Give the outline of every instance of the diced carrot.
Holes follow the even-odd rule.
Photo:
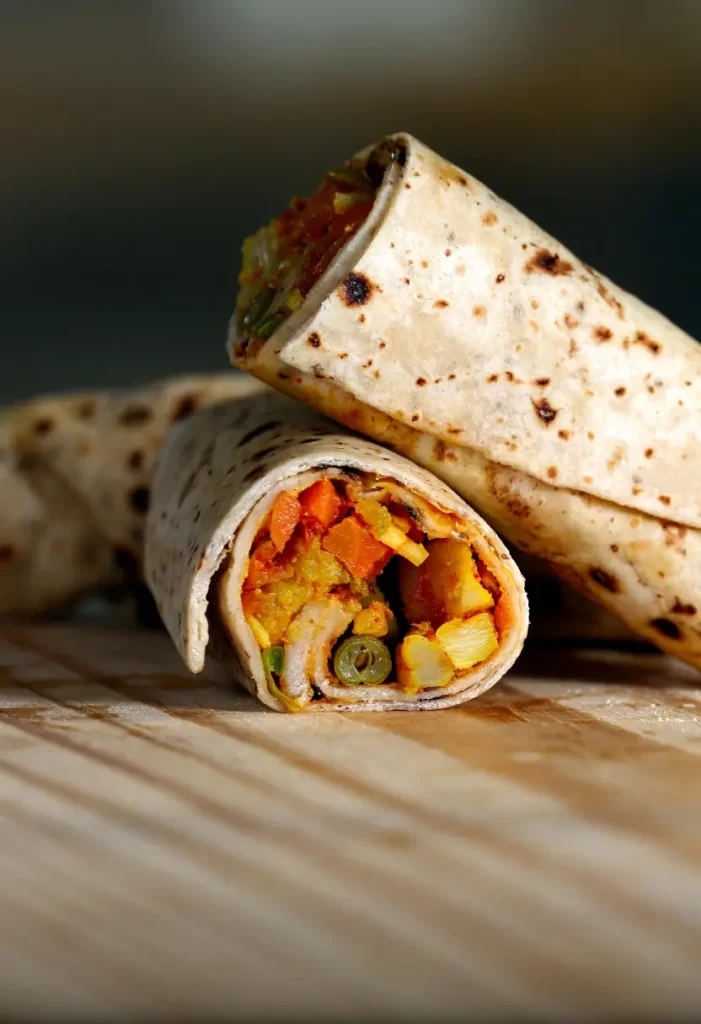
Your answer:
[[[325,478],[315,482],[299,496],[303,511],[317,520],[326,528],[330,527],[339,517],[343,502],[330,479]]]
[[[266,540],[259,544],[250,558],[248,572],[244,585],[244,589],[252,589],[263,586],[268,583],[274,582],[284,579],[291,574],[291,567],[281,564],[278,560],[278,551],[272,541]]]
[[[283,492],[277,496],[272,509],[270,524],[270,536],[273,543],[279,552],[282,552],[293,533],[302,515],[302,507],[296,495],[289,492]]]
[[[511,607],[507,594],[503,592],[494,610],[494,623],[498,636],[502,638],[506,630],[510,627],[512,618]]]
[[[374,538],[367,527],[356,516],[349,516],[330,529],[322,541],[322,547],[337,557],[356,579],[363,579],[375,576],[387,562],[393,553],[391,549]]]

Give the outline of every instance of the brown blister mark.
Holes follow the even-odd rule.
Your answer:
[[[549,377],[539,377],[541,378],[536,378],[534,382],[537,386],[544,387],[549,385],[551,380]]]
[[[654,454],[654,449],[650,447],[646,449],[644,453],[646,458],[652,458]]]
[[[502,283],[505,279],[505,273],[501,273],[496,276],[495,280],[497,284]]]
[[[346,305],[350,307],[367,303],[371,297],[374,286],[364,274],[352,271],[348,274],[341,283],[339,291],[342,300]]]
[[[663,617],[659,617],[650,621],[650,626],[668,639],[676,640],[680,640],[683,636],[681,628],[675,623],[669,619]]]
[[[595,433],[592,431],[588,431],[587,433],[587,437],[590,441],[595,439]]]
[[[459,184],[466,188],[468,187],[468,179],[463,175],[458,175],[456,179]]]
[[[591,476],[585,475],[583,478],[583,482],[588,485],[590,485],[593,483],[593,479]]]
[[[150,496],[149,489],[143,485],[132,489],[128,493],[128,501],[134,511],[140,514],[145,514],[148,510],[150,502]]]
[[[446,444],[441,440],[437,440],[434,444],[433,454],[437,461],[441,462],[445,460],[446,450]]]
[[[595,326],[592,331],[594,338],[600,343],[609,342],[613,336],[613,332],[606,326]]]
[[[384,341],[380,341],[378,347],[381,351],[382,350],[386,348],[386,342]]]
[[[379,380],[380,378],[380,373],[378,370],[374,370],[373,373],[373,375],[374,379]]]
[[[39,436],[45,436],[53,430],[55,425],[53,420],[48,417],[43,417],[36,421],[33,426],[34,433]]]
[[[560,410],[554,408],[546,398],[542,398],[537,400],[532,400],[534,410],[539,419],[547,426],[555,420]]]
[[[339,360],[344,360],[348,358],[348,354],[347,352],[343,352],[338,355]],[[301,383],[301,379],[298,379],[298,383]]]
[[[573,357],[578,351],[578,347],[577,343],[574,339],[570,339],[568,350],[568,356]]]
[[[464,265],[460,264],[456,267],[456,273],[460,276],[464,276],[466,272],[466,269]]]
[[[373,364],[373,360],[374,359],[370,358],[364,364],[363,363],[361,368],[366,369],[370,368]]]
[[[619,549],[619,545],[614,543],[610,545],[610,548],[612,552],[617,553]]]
[[[362,324],[366,322],[366,317],[364,313],[363,314],[362,312],[358,318],[358,322]]]
[[[135,471],[140,470],[144,462],[145,453],[140,450],[134,450],[129,455],[127,459],[127,465],[129,469]]]
[[[11,544],[7,543],[2,543],[0,546],[0,564],[6,563],[12,560],[15,555],[15,550]]]
[[[631,490],[631,493],[633,497],[640,495],[642,492],[642,488],[638,486],[633,486]],[[610,465],[609,468],[611,468]]]
[[[529,325],[533,331],[535,333],[539,333],[540,328],[537,322],[531,319],[530,321],[529,319]]]
[[[443,378],[442,377],[438,377],[434,379],[433,383],[435,384],[439,384],[441,383]]]
[[[620,593],[621,588],[619,580],[615,576],[599,566],[594,566],[589,568],[589,575],[590,579],[603,588],[612,593]]]
[[[425,378],[421,377],[417,377],[415,382],[418,387],[422,387],[426,385],[427,382]]]
[[[558,435],[561,439],[566,441],[570,439],[570,432],[567,430],[558,430]]]
[[[504,375],[507,381],[514,383],[521,384],[524,382],[519,378],[511,371],[507,370]]]
[[[128,426],[133,426],[142,424],[148,421],[152,418],[152,409],[145,405],[135,405],[125,408],[118,417],[118,421],[121,425]]]
[[[481,321],[485,321],[487,313],[485,306],[481,305],[474,305],[472,312],[473,317]]]
[[[666,495],[660,495],[658,499],[661,503],[667,506],[671,505],[671,500],[670,496]]]
[[[434,308],[445,308],[449,306],[449,302],[443,299],[435,300],[433,304]]]
[[[624,386],[620,386],[615,389],[614,394],[618,397],[623,397],[626,393],[626,389]]]
[[[597,292],[612,309],[614,309],[619,319],[624,319],[624,309],[622,303],[612,295],[594,270],[588,267],[596,283]]]
[[[197,395],[189,394],[181,397],[174,410],[172,417],[173,422],[181,421],[194,413],[197,407]]]
[[[429,265],[428,260],[424,259],[422,260],[421,261],[421,266],[425,269],[426,267],[427,269]]]
[[[76,416],[81,419],[89,419],[93,417],[96,411],[96,401],[91,399],[83,402],[78,405],[75,410]]]
[[[446,257],[450,257],[452,255],[452,251],[450,248],[446,248],[445,251],[445,255]]]
[[[411,184],[407,182],[404,186],[405,189],[410,190],[411,188]],[[447,183],[448,185],[450,184],[448,183]]]
[[[567,261],[563,260],[556,254],[552,253],[548,250],[544,248],[539,250],[525,263],[524,268],[527,274],[537,272],[550,274],[554,276],[569,275],[573,269],[572,264]]]
[[[677,597],[671,611],[675,614],[691,616],[695,615],[697,610],[693,604],[687,603],[682,603],[680,599]]]
[[[481,220],[483,225],[488,226],[492,226],[497,223],[498,219],[496,214],[493,210],[489,210],[483,214]]]
[[[420,418],[420,414],[416,413],[411,416],[411,421],[412,423],[417,422]]]
[[[556,479],[558,474],[558,469],[554,466],[550,466],[547,470],[547,474],[550,479]]]
[[[491,374],[490,376],[486,378],[486,382],[489,383],[493,383],[498,381],[498,374]]]
[[[456,379],[456,374],[454,373],[452,373],[448,375],[448,380],[452,380]]]
[[[530,305],[532,309],[536,310],[539,308],[539,304],[538,300],[534,298],[530,300]]]
[[[646,347],[653,355],[657,355],[661,352],[662,348],[661,344],[650,337],[646,332],[638,331],[633,338],[634,344],[640,344]]]
[[[575,307],[577,311],[580,315],[585,313],[585,306],[584,302],[580,301],[578,301]]]
[[[447,432],[452,435],[458,435],[462,432],[462,428],[456,427],[448,424],[447,428]]]
[[[576,329],[579,325],[579,323],[569,312],[564,315],[564,322],[567,328],[571,330]]]
[[[406,285],[410,285],[411,281],[410,282],[410,278],[406,277],[404,278],[403,279],[403,283]]]

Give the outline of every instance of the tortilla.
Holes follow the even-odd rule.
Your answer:
[[[282,711],[345,709],[369,711],[442,708],[462,703],[494,685],[516,659],[527,631],[528,609],[522,575],[494,531],[452,491],[424,469],[369,441],[347,434],[300,404],[279,396],[264,403],[249,399],[204,410],[170,431],[152,485],[152,502],[147,521],[145,572],[163,621],[190,671],[201,672],[208,654],[269,708]],[[446,662],[436,638],[443,636],[439,622],[397,626],[395,655],[390,655],[391,600],[383,594],[392,564],[401,601],[417,599],[414,570],[421,576],[449,544],[468,554],[473,576],[433,582],[441,602],[460,593],[460,610],[451,609],[451,628],[470,629],[482,615],[497,642],[475,665],[451,669],[438,685],[415,686],[399,656],[409,632]],[[379,640],[394,661],[381,678],[361,680],[337,668],[339,653],[351,637],[354,641]],[[341,532],[352,527],[365,539],[350,554],[336,543]],[[295,514],[279,539],[279,511],[289,501]],[[371,513],[382,502],[383,515],[394,525],[370,528]],[[330,492],[332,504],[310,504],[316,487]],[[425,547],[410,538],[435,529],[444,540],[429,539]],[[487,602],[467,608],[466,598],[479,593]],[[368,615],[380,614],[380,629],[370,629]],[[265,582],[254,581],[253,571],[266,573]]]
[[[90,392],[40,398],[0,411],[0,613],[34,615],[62,608],[89,591],[112,588],[135,578],[140,573],[144,525],[149,499],[149,487],[155,459],[169,425],[199,407],[233,396],[267,391],[258,382],[231,372],[219,375],[182,377],[126,393]]]
[[[701,666],[701,460],[697,421],[701,400],[701,347],[668,319],[605,279],[485,186],[408,135],[392,136],[394,157],[375,196],[373,210],[302,301],[269,338],[250,345],[232,320],[228,347],[234,364],[420,463],[442,477],[520,549],[545,560],[556,573],[623,620],[635,632],[696,666]]]

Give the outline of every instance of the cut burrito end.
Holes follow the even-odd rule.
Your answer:
[[[494,656],[514,625],[501,559],[473,539],[458,520],[394,481],[368,473],[338,473],[322,475],[302,488],[286,488],[263,500],[270,506],[249,547],[246,525],[219,580],[219,600],[224,626],[232,640],[244,633],[248,646],[259,656],[269,693],[287,710],[302,710],[309,702],[347,702],[365,698],[371,688],[375,698],[389,700],[408,695],[449,693]],[[260,508],[251,511],[252,521],[259,524]],[[241,630],[241,610],[247,629]]]
[[[236,402],[198,413],[171,432],[157,466],[147,524],[146,576],[164,622],[191,672],[201,672],[209,658],[269,707],[277,711],[428,709],[458,705],[489,689],[511,667],[522,647],[528,627],[528,606],[522,574],[498,536],[464,501],[426,470],[368,440],[346,434],[301,405],[280,396]]]

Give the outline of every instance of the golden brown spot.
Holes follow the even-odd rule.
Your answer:
[[[554,466],[550,466],[547,470],[547,474],[550,479],[555,479],[558,474],[558,469]]]
[[[576,304],[576,309],[578,313],[583,314],[585,311],[585,306],[583,302],[579,300]]]
[[[579,323],[570,313],[566,313],[564,317],[564,322],[567,327],[572,330],[576,329],[579,325]]]
[[[365,323],[366,319],[365,314],[361,313],[358,319],[358,322],[362,324],[363,323]]]
[[[501,273],[496,276],[495,280],[497,284],[502,283],[505,279],[505,273]]]
[[[426,385],[426,379],[422,377],[418,377],[415,382],[417,386],[422,387]]]
[[[540,249],[525,263],[524,268],[527,274],[537,272],[550,274],[554,276],[569,275],[573,269],[572,264],[546,249]]]
[[[450,425],[447,428],[447,432],[452,435],[457,435],[463,432],[461,428]]]
[[[446,444],[441,440],[437,440],[434,445],[434,449],[433,449],[435,458],[439,461],[444,461],[446,452]]]
[[[439,377],[435,378],[433,383],[435,384],[439,384],[441,383],[443,378],[442,377]]]
[[[616,388],[614,392],[617,397],[623,397],[626,393],[626,389],[624,386],[620,386]]]
[[[583,477],[583,482],[588,485],[591,485],[593,482],[593,477],[587,475]]]
[[[483,214],[481,219],[483,225],[487,226],[491,226],[497,223],[498,218],[494,211],[490,210]]]
[[[362,305],[368,302],[371,297],[373,289],[373,285],[363,273],[351,272],[343,280],[339,290],[342,301],[348,306]]]
[[[459,175],[456,180],[464,187],[468,187],[468,180],[465,176]]]
[[[405,183],[404,187],[406,188],[404,189],[410,190],[411,188],[411,184],[409,183]]]
[[[549,385],[551,379],[548,377],[542,377],[535,379],[534,383],[539,386],[544,387]]]
[[[539,304],[537,300],[535,299],[531,299],[530,304],[532,309],[536,310],[539,308]]]
[[[641,331],[637,331],[634,337],[634,343],[644,345],[654,355],[658,355],[662,348],[660,343],[652,339],[649,335]]]
[[[148,406],[142,405],[127,406],[118,417],[118,422],[125,426],[135,426],[146,422],[152,418],[152,411]]]
[[[534,332],[534,333],[538,333],[540,328],[536,321],[532,320],[529,320],[529,325]]]
[[[589,568],[589,577],[600,586],[612,593],[619,593],[621,588],[618,579],[612,574],[600,567],[595,566]]]
[[[675,640],[681,639],[682,635],[682,631],[677,624],[666,618],[660,617],[650,621],[650,626],[667,638]]]
[[[178,403],[173,413],[172,418],[174,422],[180,421],[193,413],[197,407],[197,396],[192,394],[183,396]]]
[[[94,416],[96,409],[96,402],[93,400],[86,400],[77,406],[75,412],[79,419],[88,419]]]
[[[571,357],[577,353],[578,349],[578,345],[574,339],[570,339],[568,350],[568,355]]]
[[[373,363],[373,359],[371,358],[365,362],[362,366],[363,369],[367,369],[371,367]]]
[[[644,453],[646,458],[652,458],[654,454],[654,449],[652,448],[647,448]]]
[[[619,549],[619,545],[614,543],[610,545],[610,548],[612,552],[617,553]]]
[[[597,326],[593,328],[593,335],[596,340],[602,343],[610,340],[613,335],[612,331],[607,327],[603,326]]]
[[[404,279],[403,277],[403,282],[405,285],[409,285],[411,282],[410,283],[410,278],[406,277]]]
[[[423,268],[427,268],[429,265],[428,261],[424,259],[422,260],[421,261],[421,265]]]
[[[448,380],[452,380],[456,379],[456,374],[454,373],[452,373],[448,375]]]
[[[416,422],[418,421],[420,417],[419,414],[415,413],[416,414],[413,414],[411,418],[411,422]]]
[[[595,438],[595,433],[592,431],[587,431],[587,436],[589,440],[594,440]]]
[[[134,450],[129,455],[127,459],[127,465],[129,469],[136,471],[142,468],[144,460],[144,452],[140,450]]]
[[[459,264],[456,268],[456,273],[460,276],[464,276],[466,271],[465,266],[461,264]]]
[[[569,440],[570,436],[570,432],[567,430],[559,430],[558,432],[558,436],[563,440]]]
[[[547,426],[556,419],[559,410],[555,409],[545,397],[532,402],[537,417]]]
[[[380,374],[379,371],[375,370],[374,372],[373,370],[373,377],[377,380],[381,379],[380,378]]]
[[[671,499],[669,496],[665,495],[660,495],[658,499],[661,503],[667,506],[671,505]]]
[[[433,302],[434,308],[445,308],[449,306],[449,302],[443,299],[439,299]]]
[[[682,603],[678,597],[677,597],[671,611],[676,614],[685,615],[696,615],[696,607],[692,604],[688,604]]]
[[[483,321],[486,319],[487,309],[482,305],[475,305],[472,311],[472,315],[477,319]]]
[[[341,360],[344,360],[348,358],[348,354],[347,352],[344,352],[340,353],[338,358]],[[298,379],[297,383],[302,383],[301,379]]]
[[[638,486],[633,486],[631,490],[632,497],[633,496],[637,496],[642,493],[642,488]],[[608,467],[611,468],[611,466]]]
[[[498,374],[492,374],[486,379],[488,383],[493,383],[497,381],[498,381]]]
[[[382,341],[380,341],[378,346],[380,350],[385,349],[386,347],[386,342]]]

